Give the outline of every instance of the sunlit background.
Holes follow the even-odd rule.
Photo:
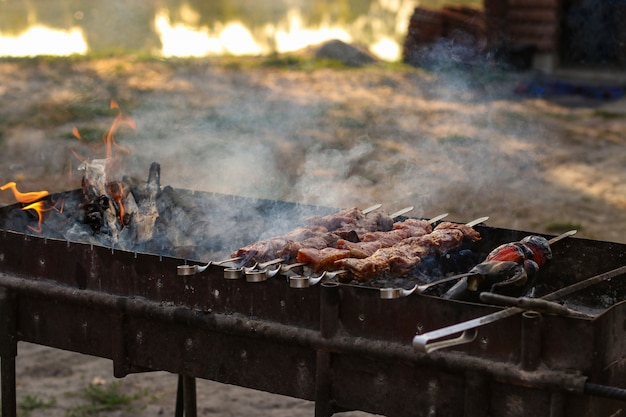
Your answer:
[[[153,0],[149,1],[139,0],[0,0],[0,56],[64,55],[94,53],[140,53],[165,57],[225,55],[261,55],[294,51],[332,39],[363,45],[380,58],[392,61],[400,58],[402,40],[406,34],[406,26],[413,9],[418,5],[436,8],[451,3],[438,0],[419,1],[401,0],[319,0],[315,1],[293,0],[254,1],[248,0]],[[481,6],[481,0],[466,0],[453,2]]]

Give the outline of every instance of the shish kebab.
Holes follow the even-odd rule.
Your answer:
[[[470,226],[486,221],[487,216],[467,225],[462,225],[446,222],[432,229],[433,224],[445,217],[447,213],[428,220],[408,219],[392,224],[391,230],[376,230],[357,228],[352,219],[359,219],[358,212],[353,209],[349,209],[350,216],[345,216],[346,211],[333,215],[315,218],[306,223],[323,227],[320,235],[301,240],[292,241],[284,236],[292,237],[293,233],[263,241],[259,241],[233,252],[233,256],[251,258],[255,261],[278,256],[286,261],[295,257],[297,264],[287,265],[270,271],[245,269],[246,279],[252,281],[262,280],[292,266],[304,266],[316,272],[323,271],[330,278],[329,271],[334,271],[333,276],[340,276],[343,281],[346,277],[363,282],[371,280],[383,274],[390,273],[400,276],[408,272],[420,262],[421,258],[417,256],[416,251],[422,256],[446,252],[459,247],[464,239],[469,236],[472,241],[480,240],[480,235]],[[354,240],[344,239],[335,235],[336,229],[356,235]],[[271,249],[271,256],[261,250]]]
[[[204,265],[178,265],[178,275],[192,275],[204,271],[211,265],[221,265],[227,263],[235,263],[238,267],[227,268],[228,274],[239,277],[240,273],[246,272],[259,271],[271,265],[282,264],[280,268],[284,271],[300,265],[284,265],[291,260],[295,260],[299,248],[306,247],[325,247],[332,244],[341,238],[358,241],[358,233],[380,230],[390,230],[396,218],[412,210],[415,207],[407,207],[388,215],[383,212],[370,213],[380,208],[383,204],[377,204],[362,210],[355,207],[342,210],[336,213],[323,216],[312,216],[306,220],[306,225],[292,230],[283,235],[254,242],[233,252],[230,259],[217,262],[212,261]]]
[[[576,230],[571,230],[549,240],[540,235],[529,235],[519,241],[502,244],[491,251],[484,261],[473,267],[469,272],[455,276],[461,280],[446,292],[442,297],[450,299],[462,299],[475,297],[480,291],[486,290],[496,293],[526,293],[532,288],[535,276],[543,265],[552,259],[551,245],[576,233]]]
[[[275,259],[281,259],[285,262],[296,259],[298,250],[305,247],[314,248],[322,248],[334,246],[339,239],[358,241],[360,235],[375,231],[390,231],[393,227],[395,218],[413,209],[413,207],[408,207],[389,215],[380,211],[369,212],[353,207],[331,215],[310,217],[306,221],[306,226],[296,228],[282,235],[259,241],[238,249],[230,255],[234,258],[243,258],[243,265],[252,263],[265,262]]]
[[[336,272],[332,275],[364,282],[385,275],[403,276],[419,264],[422,258],[426,256],[446,253],[460,247],[464,240],[479,241],[481,235],[471,227],[489,219],[484,217],[464,225],[448,222],[441,223],[433,230],[432,225],[447,215],[445,214],[429,220],[407,219],[405,221],[393,223],[391,230],[358,233],[355,241],[332,237],[330,243],[328,237],[329,232],[323,232],[322,242],[318,242],[314,237],[297,242],[288,241],[281,247],[272,246],[276,254],[288,252],[282,258],[286,260],[292,257],[296,249],[298,265],[304,265],[315,271],[323,271],[329,276],[328,270]],[[237,255],[242,256],[251,252],[257,257],[259,248],[268,248],[268,241],[260,241],[234,252],[233,256]],[[339,224],[331,217],[325,216],[322,230],[336,228]],[[245,271],[249,280],[265,279],[264,271]],[[342,221],[339,226],[343,231],[355,227]],[[270,239],[271,243],[279,243],[285,236]],[[308,224],[321,224],[318,220]],[[258,273],[263,273],[263,277],[257,277]]]
[[[446,253],[459,248],[465,239],[475,242],[481,239],[480,234],[471,227],[488,219],[484,217],[467,224],[458,224],[444,221],[431,230],[429,222],[421,221],[426,224],[422,229],[422,233],[399,239],[392,244],[382,245],[367,257],[352,257],[348,256],[332,261],[332,264],[323,260],[307,258],[311,261],[324,264],[325,269],[343,269],[349,271],[349,277],[353,278],[360,282],[369,281],[379,276],[390,274],[394,276],[403,276],[419,265],[422,259],[427,256]],[[301,256],[299,252],[298,261],[304,261]],[[379,242],[385,242],[382,238]]]

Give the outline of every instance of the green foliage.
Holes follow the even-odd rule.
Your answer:
[[[566,222],[556,222],[546,225],[546,231],[550,233],[558,234],[563,233],[567,231],[575,229],[576,230],[581,230],[583,229],[582,225],[576,223]]]
[[[135,411],[134,402],[145,396],[146,392],[143,391],[130,394],[125,393],[122,387],[121,381],[114,381],[114,382],[102,384],[90,384],[78,394],[82,397],[89,403],[67,409],[67,417],[86,417],[95,415],[102,412],[118,410]]]
[[[20,416],[27,416],[33,411],[39,409],[48,409],[56,404],[56,398],[52,397],[48,400],[41,399],[36,396],[26,395],[22,399],[17,405],[20,412]]]
[[[626,117],[626,114],[619,112],[610,111],[606,110],[602,110],[598,109],[593,112],[593,116],[607,120],[614,119],[618,119]]]

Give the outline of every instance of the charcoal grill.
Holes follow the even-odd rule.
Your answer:
[[[0,209],[0,271],[0,353],[2,360],[2,416],[15,416],[15,364],[19,340],[113,360],[113,376],[120,378],[132,373],[160,370],[181,375],[186,415],[195,415],[195,377],[315,401],[315,415],[320,417],[351,409],[390,416],[613,416],[626,407],[626,286],[621,272],[611,279],[572,295],[566,302],[593,314],[589,318],[530,312],[515,314],[478,328],[476,340],[426,354],[411,346],[414,336],[501,311],[506,307],[449,300],[421,293],[395,299],[382,299],[378,288],[330,282],[293,289],[286,278],[279,275],[260,282],[224,279],[225,265],[211,265],[200,273],[178,276],[177,267],[184,264],[203,264],[202,260],[120,249],[15,231],[6,225],[20,207],[10,206]],[[539,295],[626,265],[626,245],[571,237],[554,246],[553,261],[540,272]],[[240,227],[251,231],[238,242],[227,233],[208,237],[215,241],[215,261],[233,249],[257,239],[264,225],[249,228],[247,222],[266,221],[279,213],[297,226],[306,215],[333,212],[328,208],[216,194],[194,193],[188,194],[215,210],[236,211]],[[475,227],[484,238],[474,249],[483,255],[499,244],[520,239],[530,232],[483,226]]]

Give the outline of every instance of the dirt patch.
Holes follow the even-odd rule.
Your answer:
[[[449,220],[465,221],[488,214],[490,225],[554,234],[568,228],[580,229],[577,237],[626,242],[626,101],[602,102],[578,99],[575,104],[518,96],[513,90],[531,74],[511,74],[489,69],[433,71],[375,65],[362,68],[330,68],[299,61],[279,61],[269,65],[253,60],[138,61],[127,57],[96,60],[21,60],[0,62],[0,177],[2,182],[15,181],[24,191],[46,189],[52,192],[79,188],[78,157],[103,156],[100,138],[118,112],[108,108],[112,98],[136,121],[137,129],[121,129],[117,139],[130,150],[123,173],[145,177],[152,161],[161,162],[163,184],[183,188],[344,207],[382,202],[389,211],[412,205],[416,216],[431,216],[450,211]],[[35,410],[31,415],[65,415],[65,409],[80,400],[66,393],[77,392],[96,378],[113,379],[111,362],[20,343],[18,387],[20,399],[29,394],[58,400],[50,410]],[[201,380],[198,389],[200,415],[292,416],[313,414],[313,404]],[[173,414],[176,376],[160,373],[127,376],[123,381],[129,391],[147,389],[152,393],[140,401],[145,408],[115,415]],[[13,203],[10,193],[0,193],[1,204]],[[84,134],[80,142],[71,133],[75,126]]]

